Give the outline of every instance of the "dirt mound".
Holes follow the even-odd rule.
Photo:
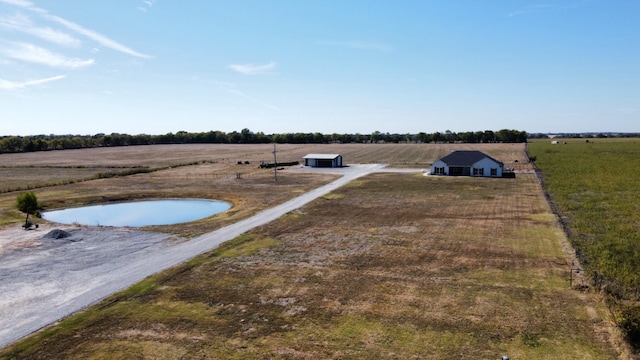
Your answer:
[[[44,238],[49,239],[61,239],[66,238],[71,236],[72,235],[68,232],[63,230],[58,229],[54,229],[42,237]]]

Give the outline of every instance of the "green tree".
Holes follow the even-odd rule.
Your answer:
[[[241,130],[240,135],[240,142],[244,144],[249,144],[253,143],[254,135],[248,128],[245,128]]]
[[[24,228],[28,229],[30,224],[28,219],[30,214],[34,213],[38,210],[39,206],[36,195],[32,192],[25,192],[17,196],[16,207],[19,210],[26,213],[26,218]]]
[[[420,143],[424,143],[428,142],[428,135],[424,132],[419,132],[415,137],[416,142]]]

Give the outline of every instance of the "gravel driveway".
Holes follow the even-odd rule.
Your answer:
[[[71,236],[59,239],[43,238],[54,227],[44,226],[37,230],[27,231],[17,228],[0,232],[0,348],[7,345],[88,306],[153,274],[181,263],[211,249],[256,227],[267,223],[357,178],[383,169],[385,165],[374,164],[370,165],[355,165],[338,169],[322,169],[294,168],[288,171],[341,172],[344,176],[328,184],[304,194],[275,207],[259,213],[252,217],[185,242],[175,241],[175,236],[171,235],[138,231],[125,228],[59,226],[55,228],[67,231]]]

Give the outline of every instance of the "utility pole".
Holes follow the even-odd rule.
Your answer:
[[[274,157],[274,181],[278,182],[277,181],[277,167],[276,150],[276,143],[274,143],[273,153]]]

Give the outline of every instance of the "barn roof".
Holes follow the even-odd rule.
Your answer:
[[[342,155],[338,154],[307,154],[307,155],[302,158],[305,159],[323,159],[332,160],[337,158]]]
[[[454,151],[440,159],[449,166],[465,166],[463,167],[471,166],[484,158],[488,158],[493,161],[503,166],[503,163],[479,151],[471,150],[460,150],[458,151]]]

